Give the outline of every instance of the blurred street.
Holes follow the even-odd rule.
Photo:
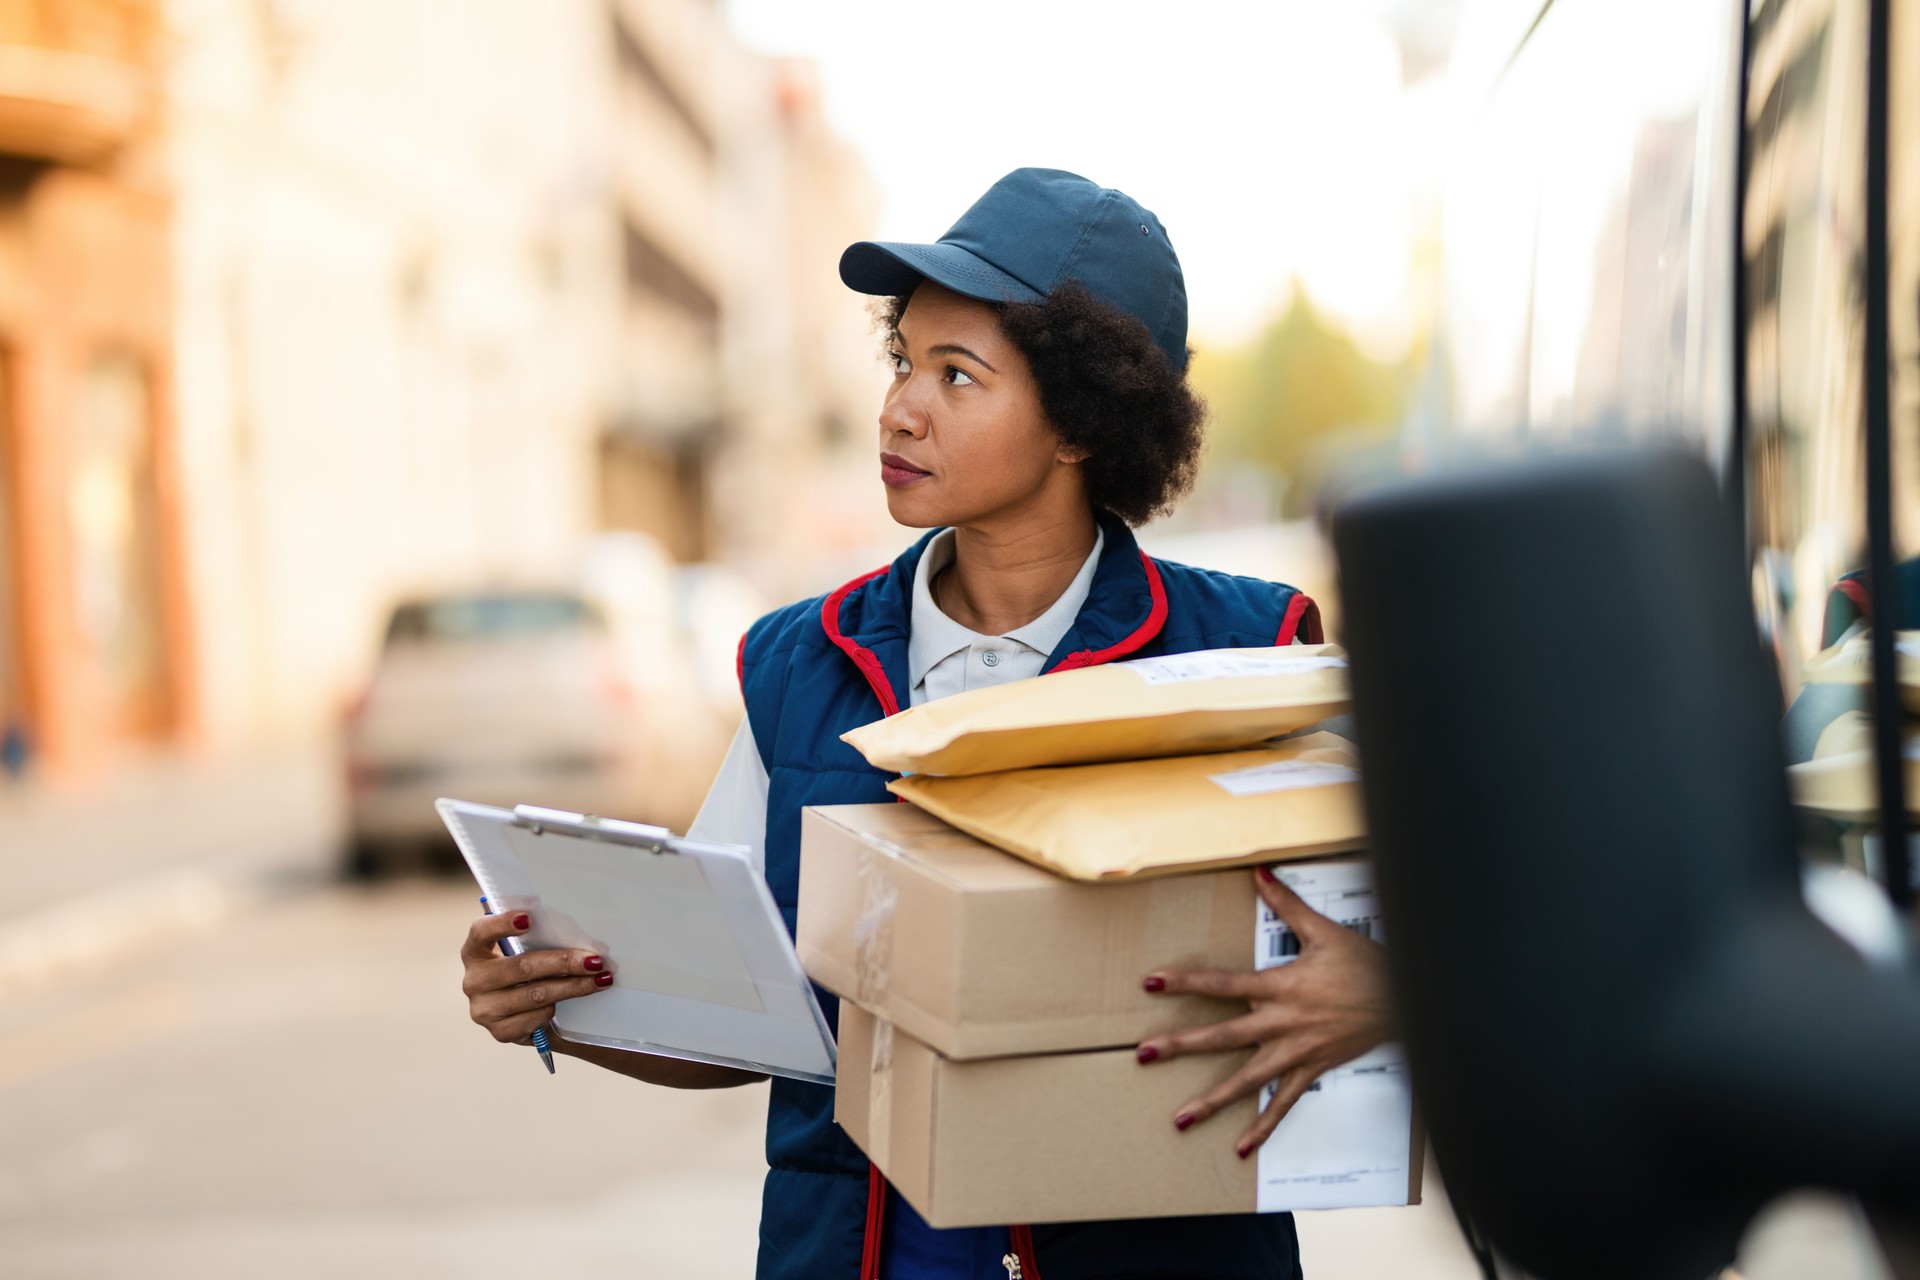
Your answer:
[[[448,1277],[494,1272],[509,1259],[537,1257],[545,1271],[722,1280],[751,1274],[756,1241],[764,1088],[693,1095],[646,1088],[563,1059],[550,1081],[530,1051],[499,1049],[466,1020],[454,948],[476,905],[465,878],[406,878],[366,888],[334,879],[329,774],[320,756],[290,752],[239,765],[153,765],[147,784],[121,783],[110,793],[9,794],[0,813],[0,872],[30,893],[10,928],[0,982],[0,1249],[9,1278]],[[1471,1280],[1476,1274],[1433,1180],[1423,1207],[1304,1215],[1301,1226],[1307,1272],[1317,1280]],[[1805,1276],[1873,1280],[1845,1216],[1819,1207],[1774,1217],[1746,1269],[1749,1280]],[[24,967],[20,937],[63,956],[57,969]],[[139,885],[156,895],[143,916],[128,896]]]
[[[150,785],[116,785],[108,794],[12,794],[0,812],[0,851],[10,881],[28,886],[21,935],[65,955],[58,973],[0,967],[0,1209],[8,1276],[226,1275],[468,1275],[488,1268],[519,1239],[552,1266],[696,1277],[740,1276],[752,1270],[763,1091],[693,1096],[650,1090],[568,1063],[551,1083],[528,1052],[498,1050],[465,1019],[453,946],[476,906],[464,880],[421,879],[368,888],[338,884],[330,758],[290,753],[240,766],[153,765]],[[149,886],[157,900],[144,917],[129,908],[129,887]]]

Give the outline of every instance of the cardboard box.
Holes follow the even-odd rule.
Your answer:
[[[1170,1123],[1179,1106],[1240,1068],[1248,1053],[1195,1056],[1144,1066],[1126,1049],[961,1062],[946,1059],[921,1042],[852,1005],[842,1005],[836,1119],[910,1204],[936,1228],[1190,1215],[1419,1202],[1424,1145],[1408,1101],[1403,1127],[1378,1107],[1355,1107],[1335,1094],[1309,1094],[1255,1159],[1238,1159],[1233,1143],[1256,1116],[1256,1100],[1249,1096],[1184,1134]],[[1314,1168],[1312,1151],[1303,1167],[1299,1146],[1336,1147],[1355,1133],[1386,1149],[1381,1159],[1341,1158]],[[1289,1125],[1308,1125],[1288,1152]]]
[[[1149,996],[1141,980],[1159,966],[1250,968],[1255,957],[1258,902],[1251,872],[1245,869],[1098,885],[1064,880],[992,848],[906,803],[809,808],[804,815],[798,934],[798,950],[807,973],[826,988],[890,1021],[951,1059],[964,1059],[1128,1046],[1150,1036],[1223,1020],[1246,1011],[1240,1002]]]

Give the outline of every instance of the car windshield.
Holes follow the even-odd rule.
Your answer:
[[[591,605],[577,596],[558,594],[496,594],[445,598],[403,605],[396,610],[388,628],[387,643],[508,639],[592,629],[599,625],[599,617]]]

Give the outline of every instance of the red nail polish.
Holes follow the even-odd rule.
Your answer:
[[[1156,993],[1164,991],[1166,983],[1164,978],[1156,975],[1144,978],[1143,987],[1147,992]]]
[[[595,986],[603,988],[610,986],[614,981],[614,975],[610,973],[602,973],[595,977],[593,981]]]
[[[1177,1130],[1184,1131],[1192,1126],[1195,1122],[1195,1118],[1192,1114],[1184,1113],[1176,1117],[1174,1123]]]
[[[1270,884],[1278,884],[1277,879],[1270,868],[1264,864],[1256,868],[1256,873],[1260,879]]]
[[[1160,1056],[1159,1050],[1152,1045],[1142,1044],[1137,1049],[1137,1058],[1139,1062],[1145,1064],[1157,1060]]]
[[[604,959],[598,954],[586,957],[582,962],[584,969],[596,972],[604,967]]]
[[[1244,1160],[1250,1155],[1254,1148],[1252,1144],[1246,1144],[1237,1148],[1237,1154],[1239,1158]]]
[[[529,928],[531,923],[530,915],[524,913],[520,913],[515,916],[512,921],[512,926],[517,930],[525,930]]]

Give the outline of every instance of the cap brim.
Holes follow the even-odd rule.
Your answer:
[[[921,244],[882,242],[858,242],[845,249],[839,264],[840,277],[850,289],[870,295],[895,296],[909,292],[924,278],[958,293],[981,301],[1030,303],[1044,300],[1044,295],[962,247],[946,243]]]

